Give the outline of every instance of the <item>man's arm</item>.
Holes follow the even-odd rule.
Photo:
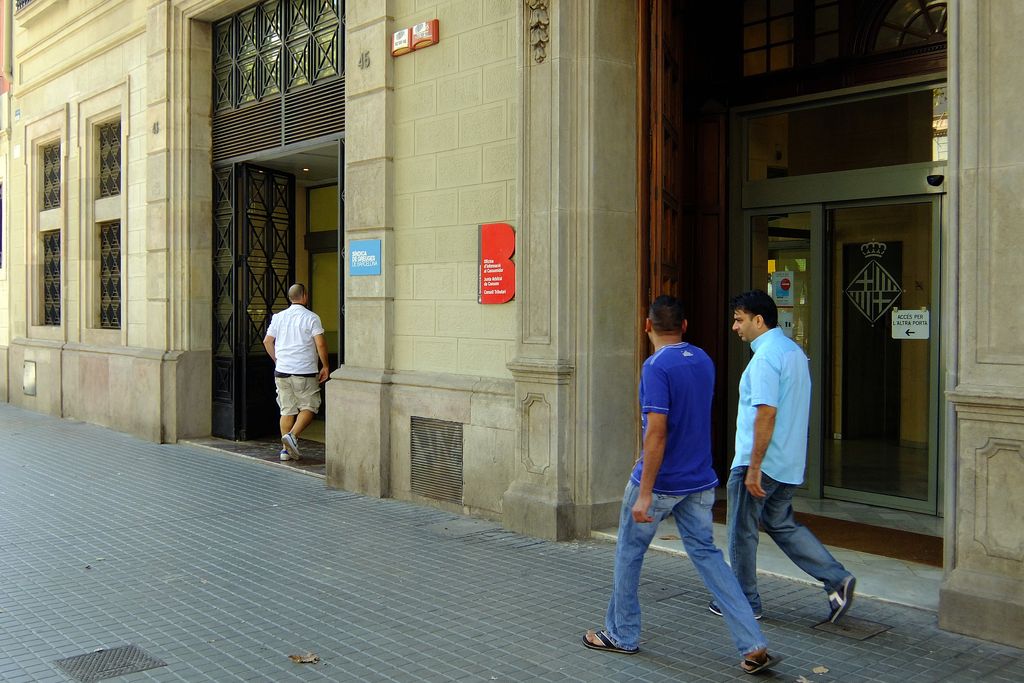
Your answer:
[[[778,408],[769,405],[761,404],[756,407],[757,411],[754,424],[754,443],[745,479],[745,486],[751,495],[758,498],[764,498],[766,494],[761,485],[761,464],[765,455],[773,433]]]
[[[663,460],[667,434],[667,414],[648,412],[647,417],[647,427],[644,438],[643,447],[643,466],[642,470],[639,495],[632,509],[633,520],[638,523],[652,522],[653,518],[648,513],[652,500],[652,490]]]
[[[316,334],[314,337],[315,346],[322,366],[319,372],[318,379],[319,383],[324,383],[329,377],[329,370],[327,345],[323,334]]]
[[[264,337],[263,343],[264,347],[269,355],[276,364],[276,350],[275,346],[276,338],[268,334]]]

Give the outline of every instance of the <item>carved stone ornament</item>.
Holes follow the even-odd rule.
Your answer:
[[[542,63],[546,57],[546,46],[549,41],[549,34],[548,29],[549,25],[548,6],[547,0],[527,0],[527,4],[530,10],[530,39],[534,60],[538,63]]]

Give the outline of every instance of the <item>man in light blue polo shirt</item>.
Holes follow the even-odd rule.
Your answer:
[[[729,302],[734,315],[732,329],[742,340],[751,344],[753,356],[741,376],[734,458],[728,484],[728,530],[731,566],[757,619],[761,619],[762,603],[757,589],[756,560],[760,525],[791,560],[805,572],[823,582],[830,606],[829,622],[836,622],[851,607],[856,580],[807,528],[796,522],[791,504],[795,487],[803,482],[806,459],[811,388],[808,360],[802,349],[777,327],[778,313],[774,300],[763,291],[755,290],[735,297]],[[722,613],[715,601],[708,606],[713,613]]]

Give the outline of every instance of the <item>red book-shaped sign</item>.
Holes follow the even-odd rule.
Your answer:
[[[515,251],[515,233],[511,225],[504,223],[492,223],[480,225],[480,249],[478,302],[482,304],[499,304],[509,302],[515,296],[515,265],[511,259]]]

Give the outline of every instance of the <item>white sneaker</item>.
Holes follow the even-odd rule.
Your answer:
[[[297,461],[301,459],[301,455],[298,446],[297,439],[289,432],[282,436],[281,439],[283,445],[290,457],[290,459]]]
[[[290,455],[286,449],[282,448],[279,454],[279,459],[282,461],[286,461],[290,459]]]

